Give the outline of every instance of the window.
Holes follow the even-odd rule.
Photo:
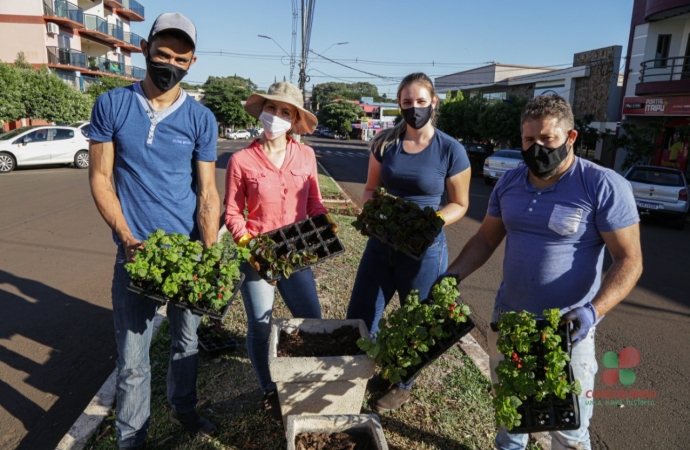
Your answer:
[[[65,129],[54,129],[55,133],[53,136],[52,140],[63,140],[70,139],[74,137],[74,132],[73,130]]]
[[[501,101],[505,99],[506,99],[506,93],[504,92],[496,92],[492,93],[483,93],[483,98],[488,100],[491,101]]]
[[[668,59],[671,39],[671,35],[666,34],[666,35],[658,35],[657,47],[655,57],[654,68],[663,68],[667,67],[668,63]]]

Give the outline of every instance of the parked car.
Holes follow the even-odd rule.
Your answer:
[[[682,172],[677,169],[652,166],[634,166],[626,173],[625,178],[631,183],[638,211],[641,216],[655,216],[669,221],[674,228],[682,230],[685,225],[689,208],[688,195],[688,184]]]
[[[0,134],[0,173],[7,173],[20,166],[48,164],[74,164],[76,168],[84,169],[89,167],[89,142],[79,129],[65,126],[33,126],[16,129],[6,133]]]
[[[249,131],[245,130],[237,130],[226,133],[226,138],[231,139],[247,139],[251,137],[251,135]]]
[[[483,169],[483,173],[485,184],[492,185],[506,172],[517,167],[524,164],[521,150],[506,149],[508,150],[500,150],[485,159]]]
[[[263,132],[264,131],[263,128],[259,127],[257,128],[252,128],[248,130],[250,134],[250,137],[259,137]]]
[[[79,121],[69,125],[71,127],[80,129],[81,133],[86,137],[88,138],[88,135],[90,127],[90,121]]]
[[[493,144],[473,143],[462,143],[467,153],[471,166],[472,176],[483,174],[483,168],[486,158],[492,155],[494,148]]]

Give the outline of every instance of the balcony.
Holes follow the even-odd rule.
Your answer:
[[[103,18],[89,14],[85,14],[84,19],[85,29],[80,31],[80,35],[92,37],[111,44],[119,44],[122,40],[112,35],[110,31],[110,25]],[[112,28],[116,28],[113,24]]]
[[[127,65],[129,66],[125,66],[125,72],[124,76],[128,78],[136,79],[137,80],[142,80],[145,78],[146,70],[138,67]]]
[[[122,16],[132,21],[145,21],[145,11],[144,7],[135,0],[121,0],[122,6],[121,8],[115,8],[117,13]]]
[[[56,23],[74,29],[84,29],[84,14],[82,8],[79,7],[65,0],[44,0],[43,4],[44,14],[44,18]]]
[[[123,7],[122,0],[104,0],[104,4],[109,7],[115,9],[121,8]]]
[[[141,52],[140,43],[143,38],[138,35],[134,33],[128,32],[124,32],[124,41],[123,39],[124,44],[120,42],[119,46],[124,49],[128,50],[132,52]]]
[[[641,63],[641,67],[639,81],[635,89],[636,96],[671,94],[686,94],[690,93],[690,57],[680,56],[645,61]]]
[[[650,21],[662,20],[690,12],[690,1],[686,0],[647,0],[645,8],[645,20]]]
[[[79,51],[57,47],[47,47],[48,55],[48,67],[57,67],[74,70],[83,70],[87,68],[87,58],[85,53]]]
[[[119,27],[114,24],[108,24],[108,35],[112,38],[116,40],[120,43],[124,41],[124,31],[122,27]]]
[[[87,70],[91,72],[98,72],[115,75],[121,76],[125,76],[125,69],[124,64],[117,61],[111,61],[105,58],[101,57],[93,57],[89,56],[87,64]]]

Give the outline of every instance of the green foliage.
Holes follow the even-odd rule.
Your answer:
[[[441,105],[437,125],[439,129],[456,138],[469,142],[481,141],[483,137],[479,131],[479,119],[482,113],[489,105],[488,101],[482,97],[481,92],[467,98],[462,97],[462,93],[458,93],[457,97],[450,99],[446,99]]]
[[[93,102],[91,98],[65,83],[46,68],[35,70],[28,68],[23,68],[0,63],[0,121],[11,121],[26,117],[42,119],[51,122],[70,123],[75,121],[88,119]]]
[[[296,269],[310,265],[317,261],[318,257],[306,250],[291,250],[284,254],[278,256],[276,252],[277,244],[272,239],[265,235],[258,235],[249,241],[247,247],[250,263],[258,273],[265,275],[266,279],[275,279],[281,276],[289,278]]]
[[[114,77],[102,76],[98,78],[98,83],[92,83],[87,89],[85,93],[91,96],[94,101],[102,94],[114,88],[128,86],[132,84],[132,81],[118,77]]]
[[[497,350],[506,357],[496,368],[496,373],[500,382],[494,385],[495,395],[493,400],[497,425],[504,425],[509,429],[519,426],[522,418],[516,409],[526,400],[541,402],[551,394],[563,400],[568,393],[581,394],[581,389],[579,381],[568,382],[565,367],[570,358],[561,346],[562,340],[558,330],[561,317],[559,309],[543,310],[545,321],[542,328],[538,326],[535,314],[527,312],[511,312],[504,314],[498,322],[499,334],[497,342]]]
[[[488,103],[479,116],[478,121],[478,132],[484,140],[491,140],[495,142],[506,141],[511,148],[521,148],[521,125],[520,121],[521,113],[528,100],[524,98],[515,98],[508,102],[501,101]]]
[[[134,261],[124,266],[135,284],[155,294],[159,294],[177,301],[185,301],[203,308],[219,311],[225,307],[232,296],[236,283],[240,280],[239,259],[224,260],[224,249],[222,244],[216,243],[205,249],[199,241],[190,241],[188,236],[177,233],[167,234],[162,230],[157,230],[149,235],[148,239],[142,243],[142,247],[134,253]]]
[[[623,148],[627,153],[622,165],[622,169],[627,169],[635,165],[649,163],[659,149],[659,145],[656,141],[662,132],[663,126],[662,122],[656,121],[642,125],[638,125],[628,122],[621,123],[622,132],[611,140],[614,148]]]
[[[331,103],[336,99],[341,98],[347,100],[359,100],[363,97],[374,97],[374,101],[386,101],[385,97],[379,96],[378,89],[375,85],[365,82],[351,83],[351,84],[340,82],[329,82],[313,86],[312,91],[312,109],[322,108]]]
[[[467,305],[456,303],[459,294],[456,278],[446,277],[433,287],[430,302],[420,302],[418,290],[413,290],[406,299],[405,305],[392,312],[387,319],[383,318],[379,321],[379,330],[374,337],[358,339],[358,346],[382,366],[381,375],[392,383],[397,383],[408,374],[408,369],[412,369],[422,364],[422,355],[431,351],[452,334],[451,327],[457,327],[458,324],[467,322],[467,316],[472,313]]]
[[[358,120],[363,113],[363,109],[358,105],[345,101],[328,104],[319,110],[317,116],[320,123],[326,126],[330,129],[345,134],[352,132],[352,123]]]
[[[435,239],[441,231],[445,222],[437,215],[435,210],[428,206],[422,209],[415,203],[387,194],[384,188],[377,188],[372,198],[365,203],[362,211],[352,225],[365,236],[376,236],[384,242],[392,245],[395,249],[418,257]]]
[[[17,55],[15,60],[14,63],[14,67],[21,69],[31,69],[34,67],[27,60],[24,52],[20,51]]]
[[[246,100],[257,87],[251,80],[235,76],[229,77],[212,77],[211,75],[202,87],[205,91],[204,96],[204,101],[207,107],[214,113],[216,120],[227,126],[246,128],[251,126],[258,121],[249,115],[244,109],[241,102]]]

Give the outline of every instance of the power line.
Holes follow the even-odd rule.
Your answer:
[[[357,69],[344,64],[332,59],[326,57],[313,51],[314,50],[309,50],[309,52],[313,53],[319,56],[324,59],[336,64],[358,72],[373,76],[382,79],[390,81],[401,81],[401,79],[399,78],[388,77]]]

